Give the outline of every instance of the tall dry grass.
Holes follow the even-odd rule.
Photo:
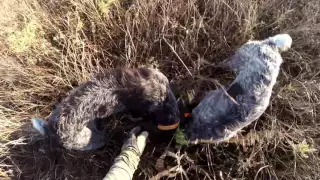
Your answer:
[[[52,0],[5,0],[0,2],[2,10],[0,14],[0,101],[0,146],[0,177],[6,178],[37,179],[101,179],[119,151],[122,142],[111,141],[110,145],[100,152],[88,153],[67,152],[62,149],[52,150],[31,128],[29,121],[30,117],[46,117],[68,91],[94,74],[107,68],[149,66],[157,68],[167,75],[182,97],[189,97],[193,93],[195,103],[208,91],[217,87],[217,83],[226,84],[235,77],[229,72],[221,72],[215,66],[232,54],[241,44],[252,38],[261,39],[279,33],[288,32],[293,38],[293,49],[283,55],[284,61],[272,98],[270,106],[264,115],[231,142],[213,146],[188,147],[183,149],[194,162],[182,161],[186,175],[178,174],[176,178],[187,179],[224,179],[320,179],[320,159],[319,155],[320,133],[319,103],[320,93],[320,2],[316,0],[305,1],[301,0],[182,0],[168,1],[154,0],[150,1],[138,0],[85,0],[81,1],[69,0],[56,1]],[[135,179],[147,179],[157,174],[155,166],[156,158],[160,156],[166,145],[156,147],[149,142]],[[110,146],[116,151],[109,151]]]

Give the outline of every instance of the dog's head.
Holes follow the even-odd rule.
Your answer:
[[[156,107],[152,107],[151,111],[152,111],[155,117],[155,121],[159,130],[167,131],[168,130],[174,130],[178,128],[180,121],[180,114],[179,110],[178,103],[174,95],[170,89],[169,87],[168,89],[168,93],[166,98],[164,102],[160,105]]]

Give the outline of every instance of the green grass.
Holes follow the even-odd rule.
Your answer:
[[[8,37],[9,45],[14,53],[22,53],[27,51],[31,49],[33,46],[38,44],[38,37],[40,26],[36,21],[32,21],[25,23],[23,28],[19,31],[19,30],[14,32]]]

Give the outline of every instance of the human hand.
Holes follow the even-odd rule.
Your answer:
[[[124,180],[131,180],[136,169],[137,169],[140,159],[140,157],[144,149],[146,144],[146,140],[148,136],[149,135],[147,131],[144,131],[140,133],[141,129],[138,125],[137,127],[133,128],[129,133],[129,137],[125,141],[122,147],[122,151],[119,156],[115,159],[115,163],[112,166],[107,174],[104,178],[103,180],[115,180],[119,179]]]
[[[141,129],[142,128],[138,126],[134,128],[129,132],[129,136],[128,138],[124,143],[122,147],[122,151],[123,150],[129,149],[132,150],[140,157],[143,152],[146,144],[146,140],[148,137],[149,133],[146,131],[144,131],[140,133]]]

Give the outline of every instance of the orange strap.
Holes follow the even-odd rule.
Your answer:
[[[191,113],[184,113],[184,117],[191,117]]]
[[[157,129],[164,130],[172,130],[178,128],[180,122],[179,122],[177,123],[176,123],[172,125],[160,125],[156,126],[159,128]],[[192,116],[191,113],[184,113],[184,117],[191,117]]]
[[[178,122],[172,125],[158,125],[157,128],[161,130],[172,130],[178,128],[180,122]]]

